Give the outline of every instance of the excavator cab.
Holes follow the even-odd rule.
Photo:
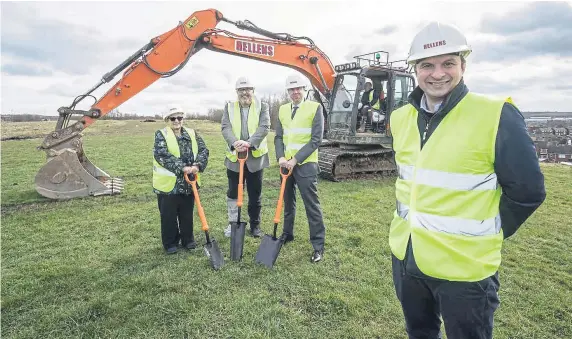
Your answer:
[[[328,105],[325,138],[320,148],[320,168],[322,177],[336,182],[351,177],[359,177],[371,175],[394,175],[396,167],[392,162],[391,137],[389,118],[393,111],[407,104],[408,97],[415,87],[415,80],[409,67],[398,66],[404,60],[389,62],[389,54],[383,50],[354,57],[357,61],[335,66],[337,74],[331,97],[325,105]],[[371,82],[373,89],[365,93],[365,82]],[[386,60],[380,60],[383,55]]]

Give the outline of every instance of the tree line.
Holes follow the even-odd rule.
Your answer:
[[[269,112],[271,123],[270,129],[275,129],[276,124],[278,120],[278,113],[280,106],[286,103],[290,102],[288,95],[285,93],[281,95],[263,95],[260,99],[261,101],[266,103],[269,107]],[[218,109],[209,109],[206,116],[200,116],[190,115],[189,118],[193,119],[197,119],[208,120],[216,122],[220,122],[224,113],[224,108],[220,108]]]
[[[278,120],[278,115],[279,107],[284,104],[289,102],[288,94],[284,93],[280,95],[272,95],[268,94],[260,97],[261,101],[269,105],[269,111],[271,122],[271,129],[275,129],[276,124]],[[105,120],[127,120],[158,121],[162,120],[162,114],[158,114],[143,116],[132,113],[122,112],[117,109],[115,109],[98,119]],[[19,122],[44,121],[57,121],[59,116],[49,116],[34,114],[10,114],[8,115],[1,115],[2,121]],[[224,108],[209,108],[206,114],[201,114],[196,112],[184,114],[186,119],[201,120],[207,120],[220,123],[224,112]],[[80,118],[80,116],[75,116],[70,120],[76,120]]]
[[[278,118],[278,111],[281,105],[290,102],[287,93],[280,95],[273,95],[267,94],[260,97],[260,101],[267,103],[270,115],[270,128],[275,129]],[[143,116],[132,113],[122,112],[117,109],[115,109],[98,119],[105,120],[128,120],[159,121],[163,119],[162,114],[158,114]],[[37,114],[3,114],[1,117],[3,121],[19,122],[36,121],[57,121],[59,116],[49,116]],[[207,114],[201,114],[196,112],[184,114],[186,119],[201,120],[208,120],[220,123],[225,108],[220,108],[212,108],[207,111]],[[74,116],[71,120],[77,120],[81,116]]]

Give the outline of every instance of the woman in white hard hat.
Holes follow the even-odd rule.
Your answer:
[[[544,179],[539,167],[533,143],[529,136],[522,116],[510,98],[494,98],[471,93],[463,81],[467,57],[471,50],[464,35],[455,26],[434,22],[422,29],[413,39],[408,60],[415,68],[418,86],[408,98],[409,104],[393,112],[389,118],[399,176],[396,182],[397,207],[390,227],[389,242],[392,253],[393,276],[397,297],[401,303],[409,338],[439,338],[442,317],[448,338],[493,338],[493,315],[499,304],[498,294],[499,284],[498,274],[503,240],[515,233],[520,226],[541,204],[545,199]]]
[[[225,236],[231,237],[231,223],[237,222],[238,214],[237,202],[239,177],[239,163],[237,159],[237,152],[248,152],[247,159],[244,167],[243,178],[246,183],[246,188],[248,195],[248,211],[250,226],[250,236],[259,237],[263,234],[260,229],[261,211],[262,206],[261,197],[262,191],[263,169],[269,167],[267,136],[270,126],[270,120],[268,104],[260,101],[254,94],[255,87],[247,77],[240,77],[236,82],[235,88],[237,96],[236,100],[226,104],[221,122],[222,134],[227,144],[225,163],[227,170],[228,185],[227,196],[228,226],[225,231]]]
[[[184,122],[184,114],[180,106],[172,106],[163,117],[168,126],[155,132],[153,171],[153,190],[157,195],[161,221],[161,234],[163,246],[167,254],[176,254],[179,241],[182,247],[190,250],[196,247],[193,232],[193,220],[194,198],[192,188],[185,180],[183,174],[194,175],[204,171],[208,162],[209,151],[201,137],[192,129],[183,126]],[[200,183],[200,177],[196,180]]]

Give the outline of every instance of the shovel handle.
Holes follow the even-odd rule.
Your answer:
[[[187,174],[188,173],[184,173],[184,177],[186,182],[190,184],[192,187],[193,192],[195,201],[195,203],[197,206],[198,212],[202,225],[202,230],[208,233],[209,229],[209,228],[204,212],[199,196],[196,184],[197,179],[196,175],[192,175],[192,179],[191,180]]]
[[[292,171],[292,169],[288,170],[288,174],[284,174],[282,171],[282,167],[280,167],[280,172],[282,179],[281,187],[278,201],[275,214],[274,221],[275,225],[279,224],[281,212],[282,211],[283,199],[285,189],[287,178],[291,175]]]
[[[239,164],[239,177],[238,192],[237,205],[238,207],[242,207],[243,203],[243,189],[244,169],[244,165],[248,157],[248,151],[244,152],[237,153],[237,157]],[[240,158],[240,154],[245,154],[245,158]]]

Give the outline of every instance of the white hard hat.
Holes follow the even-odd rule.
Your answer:
[[[467,57],[472,50],[468,43],[466,38],[462,32],[454,25],[436,22],[432,22],[425,27],[415,36],[411,45],[407,62],[414,65],[419,60],[435,56],[456,53],[460,53],[463,57]]]
[[[246,88],[254,88],[253,84],[251,83],[247,77],[239,77],[236,83],[235,89]]]
[[[305,90],[306,85],[302,77],[296,74],[291,74],[293,75],[289,75],[286,79],[285,88],[287,90],[293,88],[304,87]]]
[[[367,84],[368,83],[373,85],[372,80],[368,78],[365,79],[365,84]]]
[[[166,121],[171,115],[178,114],[184,114],[184,112],[181,106],[175,105],[171,105],[173,106],[169,106],[169,108],[165,114],[163,118]]]

